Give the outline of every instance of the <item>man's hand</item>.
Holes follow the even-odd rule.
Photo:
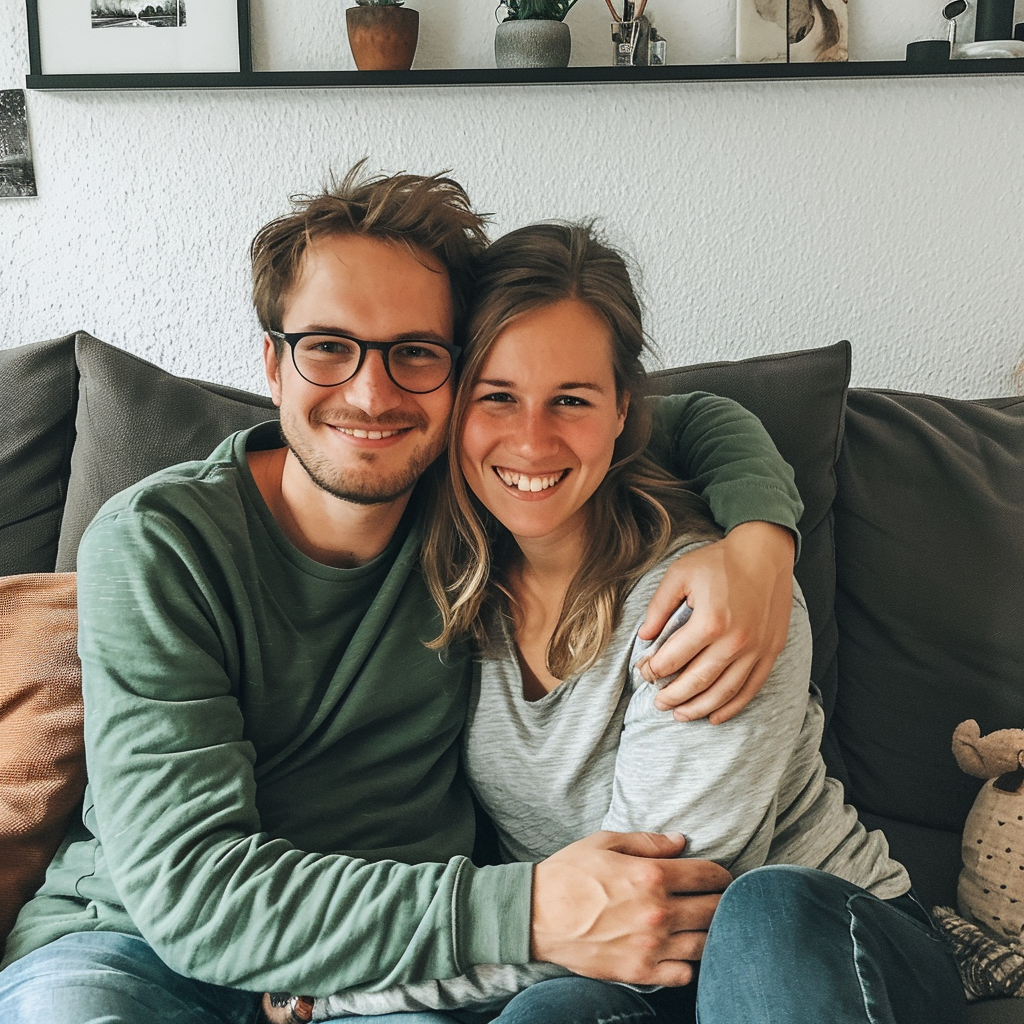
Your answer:
[[[714,725],[726,721],[745,707],[761,689],[786,641],[792,600],[792,578],[795,549],[794,539],[789,529],[763,522],[748,522],[735,527],[723,540],[682,555],[667,571],[650,604],[639,635],[643,639],[655,639],[676,608],[686,599],[694,611],[687,623],[668,638],[657,653],[637,667],[649,682],[682,673],[659,693],[654,704],[661,710],[675,709],[673,714],[680,722],[708,717]]]
[[[686,841],[681,835],[599,832],[569,845],[537,865],[534,871],[531,958],[555,963],[586,976],[641,984],[686,985],[693,979],[692,962],[701,958],[708,928],[722,892],[732,879],[728,871],[712,862],[693,859],[677,859]]]

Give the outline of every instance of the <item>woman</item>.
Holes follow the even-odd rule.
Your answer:
[[[673,556],[717,536],[698,499],[641,456],[647,439],[641,315],[625,262],[586,227],[545,224],[517,230],[494,243],[486,254],[452,425],[450,472],[422,559],[444,625],[436,648],[470,637],[481,651],[480,671],[465,737],[465,767],[479,799],[495,824],[503,857],[536,862],[595,830],[681,832],[687,837],[687,855],[717,861],[736,877],[715,912],[697,985],[653,992],[572,976],[549,965],[480,968],[466,977],[382,994],[376,1010],[448,1010],[426,1020],[500,1020],[504,1024],[687,1020],[695,993],[701,1022],[960,1021],[964,1002],[955,967],[880,833],[867,833],[820,760],[823,711],[808,687],[811,645],[806,607],[795,584],[788,643],[758,697],[729,723],[678,722],[653,707],[654,690],[633,667],[646,651],[636,635],[650,597]],[[374,1005],[339,997],[321,1001],[320,1012],[368,1013]]]

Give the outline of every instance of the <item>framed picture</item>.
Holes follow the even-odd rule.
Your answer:
[[[34,170],[31,153],[26,112],[25,95],[23,90],[0,90],[0,198],[37,196]]]
[[[26,0],[27,9],[31,75],[229,72],[251,71],[248,0]]]

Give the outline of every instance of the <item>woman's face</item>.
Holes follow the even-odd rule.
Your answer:
[[[461,437],[460,464],[469,486],[486,508],[518,539],[561,539],[580,535],[586,524],[585,506],[605,476],[612,461],[615,442],[624,425],[629,396],[617,399],[613,367],[611,331],[605,321],[583,302],[570,298],[520,315],[499,334],[475,381],[470,383],[469,399]]]

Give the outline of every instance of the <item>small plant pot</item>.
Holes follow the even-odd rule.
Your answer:
[[[418,39],[419,13],[405,6],[356,6],[346,10],[347,29],[350,46],[357,68],[362,71],[385,70],[409,70],[413,62]]]
[[[571,37],[569,28],[563,21],[531,20],[506,20],[498,25],[495,32],[494,45],[496,66],[500,68],[529,67],[568,67],[571,51]]]

